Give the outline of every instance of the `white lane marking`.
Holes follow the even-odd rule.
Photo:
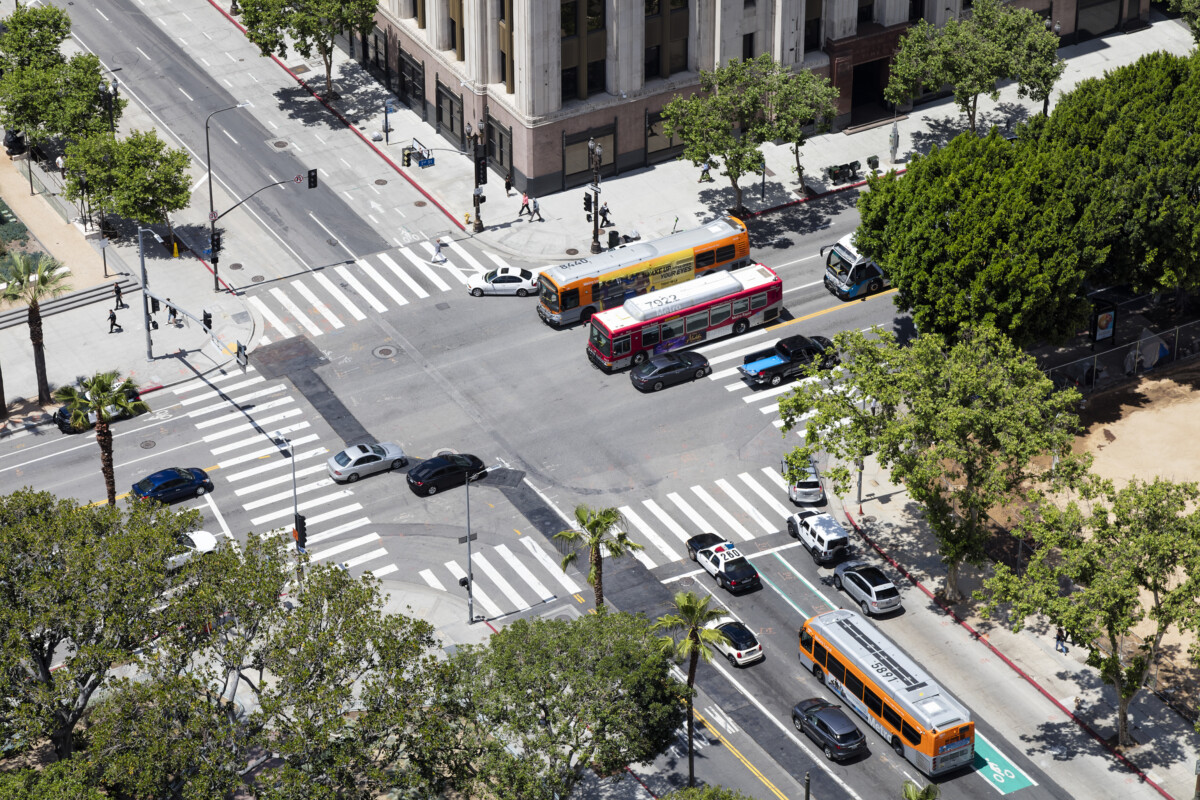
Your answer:
[[[235,473],[224,475],[225,479],[231,482],[287,466],[290,462],[285,459],[271,461],[265,464]],[[323,446],[304,452],[295,452],[294,457],[297,462],[324,455],[328,452]],[[273,449],[274,454],[281,455],[277,446],[261,452],[268,455]],[[311,441],[320,437],[314,435],[306,438]],[[292,440],[293,447],[298,444],[300,440]]]
[[[222,133],[224,133],[231,141],[234,145],[238,145],[237,140],[226,130],[222,129]]]
[[[479,567],[519,611],[530,607],[525,600],[487,559],[485,554],[481,552],[475,554],[474,559],[475,566]]]
[[[401,248],[400,252],[424,275],[426,279],[443,291],[449,291],[451,287],[415,253],[407,247]]]
[[[348,569],[351,569],[373,560],[388,557],[387,549],[380,548],[346,561],[341,565]]]
[[[253,411],[255,414],[294,403],[295,399],[287,395],[261,404],[255,404],[248,408],[241,408],[229,403],[222,403],[218,406],[225,409],[226,413],[222,416],[207,420],[193,423],[198,430],[202,430],[219,425],[227,424],[238,419],[257,419],[248,412]],[[202,412],[194,411],[186,415],[190,417],[197,416]]]
[[[669,493],[668,497],[692,523],[698,528],[700,532],[715,532],[715,528],[677,493]]]
[[[353,496],[351,491],[342,490],[298,504],[297,510],[301,511],[341,500]],[[278,519],[283,519],[293,514],[293,509],[290,504],[285,508],[274,511],[251,520],[251,524],[256,527],[268,522]],[[307,524],[313,524],[313,520],[309,520]]]
[[[386,253],[380,253],[376,257],[390,270],[419,298],[427,298],[431,296]]]
[[[191,380],[173,389],[174,394],[181,395],[200,389],[213,389],[215,385],[227,380],[235,378],[241,379],[245,376],[237,372],[231,372],[223,375],[208,376]],[[252,366],[248,368],[249,373],[258,371]]]
[[[754,538],[753,534],[743,526],[730,514],[701,486],[692,486],[692,491],[703,502],[736,533],[744,540],[750,540]]]
[[[485,271],[484,266],[477,260],[464,248],[454,249],[454,253],[463,260],[466,261],[469,266],[478,272],[481,273]]]
[[[289,484],[293,479],[293,475],[290,470],[284,474],[235,490],[235,496],[241,496],[282,484]],[[294,476],[296,480],[318,472],[327,471],[325,464],[321,463],[296,470]]]
[[[787,483],[779,471],[769,467],[762,467],[761,472],[765,474],[776,486],[786,492],[789,489]]]
[[[153,61],[139,46],[134,48],[145,58],[149,61]],[[189,96],[189,100],[191,99]]]
[[[716,705],[710,705],[703,709],[705,713],[715,720],[730,734],[737,733],[740,729],[726,713]]]
[[[540,545],[530,537],[522,537],[521,542],[534,557],[563,587],[568,593],[577,594],[584,590],[562,569],[560,564],[554,562]]]
[[[679,525],[653,500],[643,500],[643,505],[663,523],[681,542],[685,543],[691,536]]]
[[[250,305],[258,309],[258,313],[262,314],[267,324],[279,332],[282,337],[288,339],[296,335],[289,326],[283,324],[283,320],[277,317],[274,311],[267,307],[265,302],[259,300],[257,296],[250,295]]]
[[[468,284],[468,279],[448,258],[437,266],[443,268],[452,275],[464,285]],[[419,244],[429,255],[431,259],[434,255],[436,250],[433,244],[428,241],[424,241]],[[458,253],[453,253],[457,257]]]
[[[239,441],[218,447],[211,448],[211,452],[215,455],[219,456],[263,441],[263,435],[258,432]],[[285,435],[300,430],[310,427],[310,423],[306,421],[301,422],[279,428],[278,430]]]
[[[744,472],[739,474],[739,478],[747,487],[761,498],[768,506],[785,519],[791,516],[792,512],[786,507],[772,494],[758,483],[749,473]]]
[[[371,533],[359,538],[345,541],[326,549],[316,552],[310,554],[311,561],[316,561],[356,548],[366,545],[377,543],[380,539],[379,535],[375,533]]]
[[[355,320],[360,321],[365,320],[365,314],[355,306],[345,294],[331,281],[324,275],[320,273],[316,273],[313,278],[324,287],[336,300],[342,304]]]
[[[323,335],[321,329],[308,319],[296,304],[278,287],[274,287],[270,290],[270,294],[293,316],[294,320],[307,330],[312,337]]]
[[[697,352],[710,352],[756,340],[770,333],[768,329],[759,329],[733,338],[724,338],[715,342],[693,348]],[[739,347],[731,353],[727,353],[717,356],[710,357],[710,363],[722,363],[737,357],[743,356],[757,349],[765,349],[764,342],[759,342]]]
[[[518,573],[525,582],[536,594],[541,601],[548,602],[554,599],[555,595],[543,584],[533,574],[515,555],[507,546],[503,544],[495,547],[496,551],[512,569]]]
[[[180,400],[179,403],[182,407],[202,401],[227,395],[231,392],[245,387],[265,382],[265,378],[260,375],[229,387],[223,387],[211,390],[198,395]],[[223,402],[228,402],[226,398],[222,398]]]
[[[498,267],[507,267],[511,266],[506,262],[497,255],[487,250],[485,253]]]
[[[299,280],[295,280],[291,284],[311,305],[333,328],[339,329],[344,327],[344,323],[332,313],[331,309],[312,292],[306,284]]]
[[[314,534],[308,536],[308,542],[312,544],[339,536],[350,531],[363,527],[370,524],[369,518],[362,517],[334,528]]]
[[[335,483],[329,478],[324,478],[313,482],[302,484],[298,483],[294,490],[290,486],[281,492],[251,501],[243,504],[243,508],[249,511],[278,503],[282,501],[289,501],[294,497],[310,493],[330,486]]]
[[[317,525],[334,518],[362,511],[362,504],[355,503],[350,505],[341,507],[318,515],[309,516],[307,522],[311,525]]]
[[[775,533],[779,528],[771,524],[734,486],[724,479],[718,479],[715,484],[741,508],[743,512],[761,527],[765,533]]]
[[[495,617],[500,616],[502,612],[499,606],[491,600],[484,590],[477,585],[472,587],[472,594],[475,600],[484,606],[490,616]],[[466,573],[455,561],[445,562],[446,568],[450,571],[457,581],[467,577]]]
[[[285,387],[282,383],[274,386],[258,390],[254,392],[225,400],[223,399],[215,404],[190,411],[185,416],[193,418],[219,410],[234,411],[244,411],[248,409],[242,405],[248,401],[283,391]],[[197,427],[208,423],[196,423]]]
[[[390,563],[378,569],[372,570],[367,570],[367,572],[371,572],[375,577],[381,577],[392,573],[398,571],[398,568],[395,563]]]
[[[743,402],[749,404],[766,400],[792,391],[800,386],[800,385],[817,379],[813,378],[806,378],[798,381],[784,381],[779,387],[770,387],[756,391],[752,395],[742,398]],[[777,409],[777,402],[775,405]]]
[[[366,275],[376,282],[384,292],[393,299],[397,305],[406,305],[408,301],[405,297],[398,292],[391,284],[386,281],[378,271],[364,260],[361,259],[356,262]]]
[[[618,509],[622,515],[626,519],[671,561],[682,560],[680,556],[652,529],[642,519],[633,509],[627,506],[623,506]]]
[[[236,541],[232,535],[230,530],[215,502],[211,493],[205,495],[205,499],[206,503],[216,519],[222,530],[226,538],[236,544]]]
[[[430,587],[440,591],[445,592],[446,590],[430,569],[424,569],[419,572],[419,574],[426,582]]]
[[[292,408],[276,414],[241,424],[236,425],[202,437],[202,442],[209,443],[245,432],[271,426],[274,422],[303,414],[303,409],[297,408]],[[229,420],[213,420],[209,422],[216,422],[220,421],[229,422]]]
[[[223,469],[274,454],[278,455],[280,451],[276,445],[272,444],[268,447],[221,461],[218,466]],[[293,447],[315,441],[321,438],[316,434],[312,434],[292,440]],[[277,463],[288,463],[285,461],[273,463],[270,468]],[[251,474],[249,470],[240,474]]]
[[[823,283],[823,279],[819,281],[816,281],[791,287],[783,290],[784,294],[812,287]]]
[[[347,283],[365,300],[379,313],[383,313],[387,311],[386,307],[344,266],[339,266],[334,269],[343,280]]]

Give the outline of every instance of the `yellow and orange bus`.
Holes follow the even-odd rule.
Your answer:
[[[839,609],[809,617],[799,632],[799,660],[820,680],[890,744],[892,748],[928,776],[937,776],[973,763],[975,726],[967,709],[941,687],[907,655],[857,612]]]
[[[548,324],[559,326],[589,321],[593,313],[620,306],[627,300],[649,292],[678,284],[719,269],[731,270],[750,265],[748,233],[743,221],[726,215],[696,229],[675,233],[655,240],[625,245],[603,253],[550,268],[544,271],[539,280],[539,316]]]

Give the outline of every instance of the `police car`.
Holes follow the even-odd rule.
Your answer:
[[[725,541],[697,552],[696,560],[709,574],[715,577],[718,585],[732,592],[753,589],[760,585],[758,573],[737,548],[731,542]]]

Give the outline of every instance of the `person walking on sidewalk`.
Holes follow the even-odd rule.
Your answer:
[[[108,317],[110,328],[109,332],[110,334],[121,329],[121,327],[117,321],[115,310],[110,310]]]
[[[602,205],[599,211],[600,217],[599,225],[602,227],[608,227],[611,225],[607,203],[605,201]]]
[[[115,283],[114,287],[115,309],[119,310],[125,307],[122,296],[122,290],[119,283]]]
[[[510,169],[506,175],[504,184],[506,193],[506,197],[511,196],[512,180],[512,174]]]
[[[532,212],[529,205],[529,198],[527,193],[523,193],[522,198],[522,204],[518,216],[519,218],[528,212],[532,219]]]
[[[710,174],[711,164],[707,159],[701,167],[701,174],[698,182],[713,182],[714,180]]]
[[[1069,652],[1066,643],[1066,635],[1064,629],[1061,627],[1057,627],[1055,638],[1056,651],[1064,654]]]
[[[532,198],[532,209],[530,213],[530,222],[532,222],[534,214],[536,214],[539,221],[544,221],[544,220],[540,212],[540,207],[537,198]]]
[[[171,304],[171,298],[167,297],[166,300],[168,311],[167,321],[170,326],[177,326],[178,318],[178,313],[176,307]]]
[[[65,161],[63,156],[59,155],[56,159],[55,163],[56,167],[59,171],[62,178],[65,182]]]
[[[436,264],[445,263],[447,260],[446,256],[442,253],[442,244],[439,238],[435,242],[435,249],[431,261]]]

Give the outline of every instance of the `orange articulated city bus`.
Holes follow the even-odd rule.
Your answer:
[[[678,232],[655,240],[624,245],[600,254],[549,268],[540,276],[538,313],[544,322],[558,327],[589,320],[594,313],[621,306],[625,301],[646,293],[675,285],[716,270],[732,270],[750,265],[748,233],[743,221],[726,215],[696,229]]]
[[[891,747],[929,777],[937,776],[971,764],[974,756],[975,727],[968,710],[941,687],[908,656],[861,615],[840,608],[810,617],[799,632],[799,660],[820,680],[889,743]]]

